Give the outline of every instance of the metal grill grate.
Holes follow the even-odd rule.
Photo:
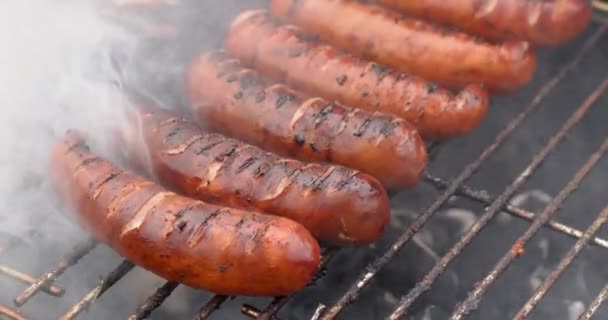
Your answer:
[[[455,194],[480,203],[486,207],[485,211],[478,219],[412,289],[403,296],[392,313],[389,319],[400,319],[407,315],[411,307],[425,291],[429,290],[435,281],[459,254],[498,213],[505,212],[530,223],[526,230],[502,257],[472,289],[464,300],[456,306],[450,318],[461,319],[477,307],[487,290],[522,252],[527,242],[543,227],[576,239],[576,243],[536,290],[516,315],[515,319],[523,319],[528,315],[572,262],[589,243],[602,248],[608,248],[608,241],[595,236],[608,218],[608,207],[602,211],[586,230],[580,230],[552,219],[561,206],[608,150],[608,136],[586,160],[555,198],[538,214],[507,203],[516,191],[520,189],[568,134],[571,129],[595,106],[597,101],[608,90],[608,74],[534,156],[522,172],[496,197],[490,196],[488,192],[464,185],[507,140],[556,88],[559,83],[585,59],[586,54],[597,45],[608,29],[608,21],[599,17],[599,26],[582,46],[574,58],[562,66],[557,73],[542,85],[530,103],[499,132],[492,143],[485,148],[477,159],[470,163],[451,181],[444,180],[429,173],[425,174],[424,181],[440,192],[434,201],[398,238],[380,257],[370,263],[331,307],[320,304],[315,310],[311,310],[312,319],[334,319],[351,303],[356,300],[358,296],[376,275]],[[25,304],[40,291],[60,297],[65,290],[54,284],[55,280],[95,248],[96,242],[90,239],[77,245],[54,264],[48,272],[37,278],[0,264],[0,273],[30,286],[15,298],[14,304],[19,307]],[[123,261],[59,318],[63,320],[74,319],[135,267],[129,261]],[[179,285],[173,282],[167,282],[149,297],[128,319],[145,319],[166,300]],[[258,319],[276,319],[277,312],[290,301],[291,297],[276,297],[262,310],[246,304],[240,309],[244,315]],[[207,319],[230,297],[217,295],[207,301],[196,315],[195,319]],[[579,319],[590,319],[608,296],[608,284],[590,304]],[[9,306],[0,305],[0,314],[12,319],[29,319]],[[323,267],[336,255],[337,249],[328,249],[324,252]],[[18,246],[21,242],[12,240],[0,247],[0,256],[4,251]],[[598,10],[608,9],[605,1],[593,1]],[[433,145],[431,153],[440,149],[443,145]]]

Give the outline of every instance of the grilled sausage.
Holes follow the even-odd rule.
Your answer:
[[[189,96],[193,110],[201,121],[206,122],[211,128],[280,154],[314,162],[330,162],[353,168],[374,176],[389,189],[407,188],[416,184],[427,163],[427,153],[423,142],[416,129],[402,119],[392,115],[350,108],[317,97],[309,98],[281,84],[266,86],[256,71],[242,67],[237,59],[229,58],[221,50],[199,56],[189,69],[187,83]]]
[[[231,27],[225,39],[225,50],[245,64],[262,71],[264,75],[308,93],[339,101],[347,105],[373,111],[380,111],[394,114],[412,123],[425,138],[436,140],[444,139],[468,133],[479,124],[487,112],[488,100],[488,93],[477,85],[469,85],[456,96],[445,90],[416,76],[396,71],[374,62],[363,60],[327,45],[323,45],[314,37],[309,36],[299,28],[293,25],[281,25],[264,10],[252,10],[242,14]]]
[[[176,113],[148,107],[143,107],[133,112],[131,123],[140,123],[140,130],[125,130],[124,134],[129,157],[134,162],[144,166],[164,184],[186,195],[212,203],[235,207],[252,209],[289,218],[302,224],[318,239],[330,244],[343,246],[367,244],[379,238],[388,222],[390,213],[388,197],[380,182],[368,175],[341,166],[317,164],[305,164],[295,160],[285,159],[256,147],[215,133],[204,132],[198,125]]]
[[[538,45],[557,45],[567,42],[583,32],[589,23],[592,11],[589,0],[560,0],[546,1],[524,0],[469,0],[465,1],[457,0],[376,0],[381,4],[412,16],[455,27],[470,33],[494,40],[527,40]]]
[[[126,171],[90,152],[80,133],[70,132],[54,146],[51,158],[52,181],[61,198],[76,214],[77,220],[98,239],[107,244],[128,260],[168,280],[180,282],[192,287],[228,295],[257,295],[270,296],[290,294],[306,285],[318,267],[321,254],[317,242],[303,226],[289,219],[212,205],[172,193],[141,177]]]
[[[528,42],[508,42],[496,45],[484,42],[472,36],[417,20],[405,17],[375,5],[367,5],[351,0],[271,0],[271,12],[275,15],[299,25],[309,33],[319,35],[322,40],[350,52],[406,72],[411,72],[431,81],[450,87],[463,87],[469,84],[485,84],[492,92],[505,92],[519,88],[531,80],[536,68],[536,55]]]

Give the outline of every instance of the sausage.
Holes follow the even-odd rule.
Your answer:
[[[273,296],[290,294],[304,287],[318,268],[320,257],[319,245],[310,233],[301,225],[288,219],[214,205],[188,198],[166,190],[148,180],[127,171],[92,153],[81,134],[71,131],[59,140],[53,148],[51,158],[51,180],[59,196],[74,213],[80,224],[99,240],[107,244],[128,260],[168,280],[181,282],[194,288],[208,290],[219,294],[232,295]]]
[[[278,81],[287,83],[298,90],[336,100],[347,105],[372,111],[380,111],[394,114],[408,121],[416,127],[424,138],[435,140],[447,139],[470,132],[482,121],[487,112],[489,99],[486,91],[476,84],[469,85],[457,95],[428,82],[417,76],[397,71],[377,63],[361,59],[327,45],[320,43],[316,37],[308,35],[300,28],[293,25],[281,25],[264,10],[252,10],[242,13],[231,26],[224,43],[225,51],[240,59],[242,63],[262,71],[264,75]]]
[[[214,130],[259,146],[281,155],[314,162],[330,162],[359,170],[376,178],[388,189],[393,190],[410,187],[417,183],[427,163],[427,155],[424,143],[417,130],[403,119],[387,114],[346,107],[319,97],[308,97],[281,84],[266,85],[257,72],[243,67],[237,59],[231,58],[222,51],[214,51],[198,57],[188,69],[186,82],[191,108],[200,120]]]
[[[591,1],[587,0],[563,0],[545,1],[523,0],[470,0],[466,1],[456,0],[376,0],[381,4],[412,16],[455,27],[475,35],[479,35],[492,40],[527,40],[537,45],[550,46],[559,45],[571,40],[584,31],[589,23],[592,14]]]
[[[381,184],[371,176],[341,166],[321,164],[305,164],[296,160],[283,158],[254,146],[218,134],[203,131],[201,127],[177,113],[146,106],[139,108],[132,113],[132,123],[139,123],[139,130],[124,130],[123,134],[128,156],[132,163],[137,163],[159,179],[162,183],[188,196],[212,203],[241,208],[246,208],[289,218],[302,224],[318,239],[331,245],[347,246],[369,244],[380,237],[389,221],[390,212],[388,195]]]
[[[530,44],[524,41],[508,42],[497,44],[488,43],[467,34],[403,16],[375,5],[368,5],[349,0],[271,0],[271,12],[275,15],[300,26],[309,33],[318,35],[322,40],[350,52],[406,72],[410,72],[445,86],[462,88],[469,84],[483,84],[494,93],[511,91],[521,87],[530,81],[536,69],[536,55]]]

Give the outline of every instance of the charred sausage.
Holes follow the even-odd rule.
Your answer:
[[[469,84],[485,84],[492,92],[504,92],[516,89],[526,84],[532,78],[536,68],[536,55],[528,42],[507,42],[495,45],[466,34],[427,23],[423,21],[405,17],[393,12],[374,5],[363,4],[352,0],[271,0],[271,12],[275,15],[299,25],[309,33],[319,35],[322,40],[350,52],[406,72],[411,72],[431,81],[450,87],[463,87]]]
[[[180,282],[192,287],[228,295],[257,295],[270,296],[290,294],[304,287],[318,268],[320,253],[318,243],[303,226],[289,219],[212,205],[181,196],[166,190],[148,180],[124,170],[108,161],[91,153],[80,133],[69,132],[54,146],[51,157],[51,179],[61,199],[75,212],[78,221],[99,240],[107,244],[128,260],[168,280]]]
[[[141,107],[131,113],[132,123],[140,123],[139,128],[123,130],[123,134],[128,156],[133,163],[137,163],[159,179],[162,183],[188,196],[212,203],[234,207],[254,209],[263,212],[286,217],[301,223],[318,239],[329,244],[344,246],[368,244],[379,238],[388,222],[390,213],[388,197],[380,182],[368,175],[341,166],[318,164],[305,164],[295,160],[283,158],[246,143],[217,134],[203,131],[201,127],[177,113],[150,107]]]
[[[427,155],[424,143],[416,129],[404,120],[393,115],[351,108],[317,97],[307,97],[281,84],[266,85],[256,71],[242,67],[237,59],[230,58],[220,50],[199,56],[189,69],[187,83],[191,105],[198,118],[215,130],[243,140],[280,154],[314,162],[330,162],[353,168],[374,176],[389,189],[407,188],[416,184],[427,163]]]
[[[372,111],[380,111],[394,114],[408,121],[418,128],[423,137],[436,140],[448,138],[468,133],[478,125],[486,114],[488,105],[488,93],[478,85],[469,85],[456,96],[444,89],[413,75],[397,71],[374,62],[364,60],[319,42],[317,38],[306,34],[302,29],[293,25],[281,25],[264,10],[252,10],[242,14],[231,27],[226,37],[224,45],[227,52],[238,58],[245,64],[261,71],[267,76],[308,93],[339,101],[347,105]]]
[[[590,0],[562,0],[546,1],[524,0],[382,0],[375,0],[379,3],[412,16],[455,27],[470,33],[494,40],[527,40],[538,45],[557,45],[567,42],[583,32],[589,23],[592,11]]]

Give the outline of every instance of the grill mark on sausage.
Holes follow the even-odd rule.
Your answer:
[[[123,227],[120,236],[121,238],[125,236],[132,231],[139,229],[146,219],[152,208],[158,205],[166,197],[174,194],[170,192],[158,192],[152,196],[145,202],[141,206]]]
[[[285,190],[295,182],[295,177],[301,173],[301,170],[295,169],[284,177],[278,184],[276,184],[272,191],[268,194],[259,198],[260,201],[272,200],[283,194]],[[282,159],[274,163],[275,166],[279,166],[281,165],[286,166],[286,164],[290,162],[294,162],[293,160],[287,159]]]
[[[197,134],[197,135],[190,137],[189,140],[182,144],[174,148],[169,149],[164,151],[163,153],[169,155],[177,155],[182,153],[186,151],[191,146],[196,142],[205,138],[203,134]]]
[[[326,168],[324,172],[320,175],[311,183],[311,187],[310,190],[313,191],[317,191],[322,189],[321,187],[322,185],[336,169],[336,167],[334,166],[328,166],[330,167]]]
[[[255,246],[267,233],[269,229],[275,222],[276,221],[271,221],[265,225],[261,232],[256,232],[252,240],[252,245],[254,245]]]
[[[258,157],[254,156],[252,156],[247,159],[237,168],[236,172],[237,174],[240,173],[255,163],[258,159]]]
[[[223,143],[225,141],[220,140],[211,143],[201,148],[194,153],[197,155],[199,155],[211,150],[212,149],[219,145]]]
[[[75,177],[78,175],[81,170],[85,168],[91,164],[102,161],[102,159],[96,156],[89,156],[83,160],[74,168],[73,173],[72,175]]]
[[[97,198],[103,190],[103,187],[109,182],[120,176],[125,171],[116,169],[111,172],[109,176],[101,181],[93,191],[92,195],[92,199],[96,201]]]
[[[117,212],[116,207],[122,200],[127,199],[130,194],[136,190],[141,190],[140,183],[130,183],[120,190],[120,192],[114,195],[108,204],[108,210],[106,213],[106,218],[110,218],[114,216]]]
[[[305,113],[308,108],[313,104],[317,102],[321,102],[325,101],[321,98],[317,97],[312,97],[314,98],[309,98],[303,102],[302,102],[298,108],[294,113],[291,120],[290,121],[290,127],[293,131],[296,124]]]
[[[168,234],[172,233],[177,229],[180,233],[184,230],[188,223],[188,221],[182,219],[183,216],[189,211],[193,210],[196,207],[192,204],[189,204],[174,214],[174,219],[172,227],[169,229]]]
[[[340,124],[334,136],[338,136],[343,131],[347,128],[349,120],[350,119],[354,117],[359,111],[359,110],[354,108],[349,112],[345,112],[345,113],[343,117],[340,121]]]
[[[264,161],[263,163],[254,170],[253,174],[255,178],[263,176],[272,168],[272,164],[267,161]]]
[[[351,183],[351,182],[357,174],[357,172],[353,172],[349,173],[346,179],[343,178],[339,180],[336,184],[336,190],[339,191]]]
[[[189,236],[188,235],[187,242],[189,248],[192,248],[199,244],[203,239],[206,233],[208,225],[211,220],[215,219],[222,214],[230,211],[225,208],[220,208],[215,211],[207,216],[204,221],[194,228]]]
[[[281,108],[284,104],[295,99],[295,96],[291,94],[287,94],[283,93],[281,94],[280,94],[275,103],[275,108],[277,109]]]
[[[332,102],[328,102],[315,116],[314,120],[315,128],[318,128],[322,123],[328,119],[328,115],[332,112],[333,108],[333,104]]]
[[[229,159],[239,152],[243,147],[242,145],[236,144],[232,144],[232,145],[229,150],[225,151],[220,154],[216,156],[214,160],[218,162],[223,162],[227,159]]]
[[[160,123],[155,129],[155,131],[157,131],[168,125],[179,122],[181,119],[182,121],[181,117],[173,117]]]
[[[372,123],[372,119],[373,115],[372,116],[365,118],[365,119],[361,125],[353,134],[355,137],[361,137],[369,127],[370,123]]]

